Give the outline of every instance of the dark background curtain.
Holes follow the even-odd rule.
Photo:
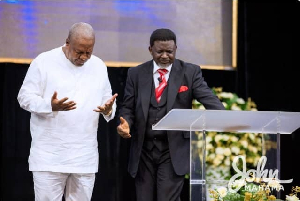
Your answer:
[[[235,71],[203,70],[203,74],[210,87],[218,87],[222,86],[224,91],[234,92],[245,99],[251,97],[261,111],[287,111],[300,112],[300,105],[298,99],[298,73],[299,63],[296,59],[296,51],[300,48],[296,46],[297,38],[296,29],[299,23],[299,2],[281,3],[250,3],[246,1],[239,1],[238,34],[238,69]],[[29,64],[0,63],[0,92],[2,96],[0,100],[1,120],[1,184],[0,201],[29,201],[34,200],[32,175],[28,170],[28,159],[31,140],[29,125],[30,113],[21,109],[17,101],[16,97],[28,68]],[[130,141],[120,138],[116,132],[118,122],[117,118],[107,123],[100,117],[98,136],[100,161],[93,194],[93,201],[99,200],[114,201],[135,201],[135,187],[132,179],[127,172],[127,164]],[[280,179],[294,179],[292,184],[286,184],[282,199],[290,192],[291,186],[300,185],[300,174],[295,163],[300,152],[297,146],[300,142],[300,134],[298,130],[290,135],[280,135],[281,147],[281,156],[280,160],[281,168]],[[118,110],[122,102],[124,87],[128,68],[123,67],[117,68],[109,67],[108,71],[110,80],[112,85],[113,93],[118,93],[117,104]],[[188,186],[185,186],[182,196],[183,200],[188,200]]]
[[[299,66],[299,61],[296,56],[299,52],[298,40],[299,36],[296,25],[299,21],[299,15],[300,1],[289,1],[289,3],[273,3],[268,2],[262,3],[246,1],[239,1],[239,13],[238,32],[239,36],[238,59],[238,93],[243,97],[251,97],[257,104],[258,110],[265,111],[287,111],[300,112],[300,104],[297,98],[299,84],[298,83],[299,75],[296,70]],[[285,195],[288,195],[291,191],[292,186],[300,185],[300,173],[296,164],[297,160],[295,157],[299,156],[300,152],[298,147],[300,142],[300,133],[299,129],[289,135],[280,135],[280,163],[281,169],[279,178],[283,180],[293,179],[292,184],[284,184],[284,191],[281,191],[281,199],[285,199]]]

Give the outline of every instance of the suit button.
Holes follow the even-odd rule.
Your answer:
[[[153,138],[155,140],[158,138],[155,138],[157,137]]]

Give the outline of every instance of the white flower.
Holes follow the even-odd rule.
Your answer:
[[[217,142],[218,143],[221,139],[222,141],[222,135],[218,134],[216,135],[215,136],[215,142]]]
[[[228,184],[232,186],[231,187],[236,189],[237,187],[239,189],[246,184],[245,180],[239,179],[240,180],[235,180],[230,184]]]
[[[199,109],[201,110],[205,110],[205,107],[202,105],[200,105]]]
[[[197,141],[197,148],[202,148],[202,141]]]
[[[256,154],[258,151],[258,149],[256,147],[252,146],[249,145],[248,149],[250,149],[248,150]]]
[[[224,151],[224,155],[226,156],[230,156],[231,155],[231,151],[230,148],[225,148]]]
[[[248,146],[248,142],[244,140],[243,140],[239,142],[242,144],[241,145],[245,148],[249,147]]]
[[[276,188],[277,189],[278,188],[279,189],[281,185],[277,179],[273,179],[268,182],[268,186],[273,187],[271,188]]]
[[[227,195],[227,188],[225,187],[219,187],[217,190],[217,191],[222,199],[224,197]]]
[[[261,178],[256,178],[258,177],[254,178],[254,182],[259,183],[261,182]]]
[[[213,149],[214,147],[213,148],[212,144],[208,144],[207,143],[206,148],[208,151]]]
[[[233,98],[233,94],[231,93],[226,92],[222,92],[218,95],[222,98],[226,98],[230,99]]]
[[[227,135],[222,135],[222,140],[224,141],[228,141],[230,137]]]
[[[218,158],[214,158],[213,163],[213,165],[217,166],[221,164],[222,162],[223,161]]]
[[[237,155],[239,154],[240,150],[241,149],[235,146],[234,146],[232,147],[231,148],[231,152]]]
[[[223,155],[224,153],[224,148],[220,147],[218,147],[215,149],[215,153],[218,155]]]
[[[216,154],[212,153],[207,156],[207,160],[211,160],[211,161],[215,159],[215,155]]]
[[[245,104],[245,103],[244,99],[240,98],[239,98],[235,101],[239,104]]]
[[[295,201],[300,199],[295,195],[290,196],[286,195],[286,200],[289,201]]]
[[[212,137],[211,136],[207,136],[206,138],[206,142],[207,144],[211,142],[212,141]]]
[[[249,138],[253,141],[255,140],[256,136],[254,133],[248,133]]]
[[[224,155],[217,154],[216,157],[217,159],[222,160],[224,159]]]
[[[224,163],[226,166],[230,166],[231,162],[230,163],[230,158],[228,157],[227,156],[224,162]]]
[[[222,102],[222,103],[225,108],[227,108],[227,103],[226,102]]]
[[[216,156],[216,154],[214,153],[210,153],[208,157],[212,159],[214,159]]]
[[[235,136],[230,136],[230,140],[233,142],[237,142],[238,140],[239,139]]]
[[[234,104],[231,106],[231,110],[240,111],[241,109],[238,105]]]

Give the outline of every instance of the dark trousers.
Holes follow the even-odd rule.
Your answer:
[[[138,170],[137,175],[135,179],[136,192],[137,196],[137,201],[180,201],[180,195],[183,187],[184,181],[184,175],[180,176],[176,174],[172,165],[169,151],[168,149],[161,151],[154,146],[152,150],[143,149],[142,152]]]

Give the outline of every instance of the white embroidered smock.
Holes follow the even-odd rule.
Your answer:
[[[21,107],[31,113],[30,128],[32,139],[29,160],[29,171],[46,171],[70,173],[94,173],[98,171],[98,162],[99,160],[97,135],[99,115],[100,113],[93,111],[98,106],[102,106],[106,101],[112,97],[112,92],[105,63],[99,58],[92,55],[90,59],[82,66],[78,67],[72,64],[66,57],[61,47],[40,54],[31,63],[21,88],[18,95],[18,100]],[[68,111],[52,111],[51,101],[54,91],[56,91],[58,100],[68,96],[68,101],[76,101],[76,109]],[[114,102],[112,116],[103,115],[107,122],[114,118],[116,107]]]

